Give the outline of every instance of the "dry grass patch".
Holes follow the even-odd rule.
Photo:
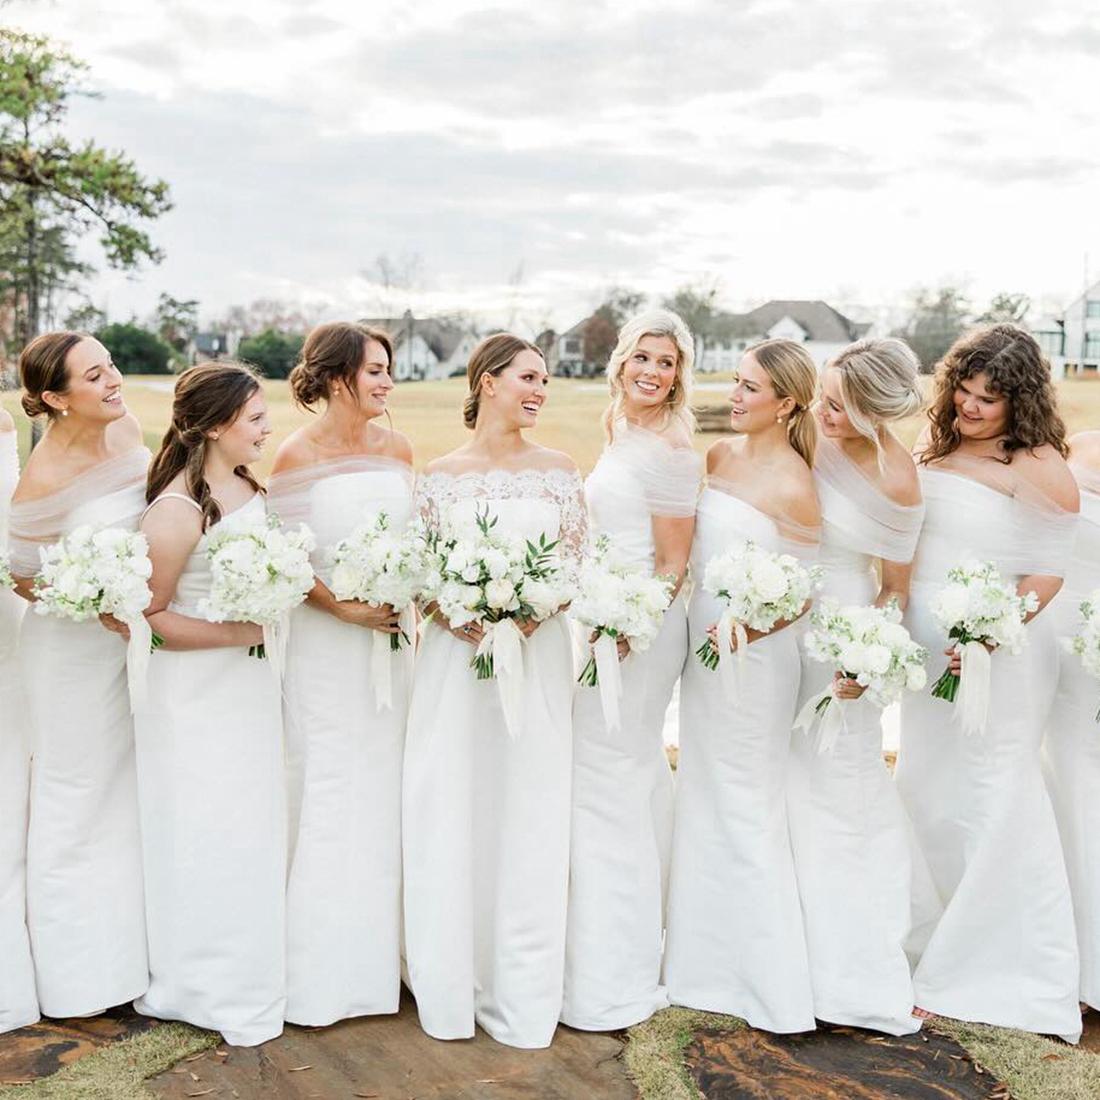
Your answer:
[[[179,1060],[217,1045],[221,1040],[221,1035],[179,1023],[165,1023],[131,1038],[112,1044],[82,1058],[51,1076],[29,1084],[0,1087],[0,1100],[152,1100],[152,1093],[145,1088],[144,1081],[171,1068]]]

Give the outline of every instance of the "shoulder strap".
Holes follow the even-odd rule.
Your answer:
[[[182,500],[193,506],[196,510],[202,513],[202,509],[200,505],[190,497],[184,494],[173,492],[163,492],[146,507],[141,516],[142,521],[155,505],[166,499],[177,499]]]

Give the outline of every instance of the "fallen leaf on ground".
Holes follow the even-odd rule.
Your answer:
[[[200,1081],[200,1077],[192,1071],[188,1071],[189,1075],[192,1079],[192,1080],[196,1082]]]
[[[1063,1060],[1063,1056],[1058,1054],[1051,1053],[1043,1056],[1041,1060],[1046,1061],[1050,1061]]]
[[[298,1072],[311,1069],[312,1068],[310,1064],[306,1064],[300,1066],[288,1068],[288,1072]]]
[[[214,1087],[211,1087],[197,1092],[193,1092],[186,1094],[189,1097],[199,1097],[207,1095],[214,1091]]]
[[[185,1059],[185,1061],[190,1062],[200,1060],[205,1057],[205,1052],[200,1052]]]

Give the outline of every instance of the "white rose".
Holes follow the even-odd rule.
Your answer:
[[[486,602],[490,608],[500,610],[512,610],[516,604],[516,590],[511,581],[503,579],[501,580],[490,580],[485,587]]]
[[[912,691],[920,691],[925,687],[927,680],[927,676],[926,671],[923,665],[910,665],[907,670],[906,687]]]
[[[750,571],[752,586],[763,601],[772,602],[779,599],[786,593],[788,586],[787,576],[779,565],[769,560],[764,560],[753,564]]]

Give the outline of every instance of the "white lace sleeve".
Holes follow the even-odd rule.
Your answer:
[[[559,537],[563,554],[579,563],[585,552],[588,540],[587,511],[583,490],[583,483],[577,471],[561,471],[562,477],[547,478],[548,487],[559,509]]]
[[[441,517],[441,511],[439,493],[441,478],[431,474],[418,477],[415,490],[413,508],[413,514],[429,529],[438,528]]]

